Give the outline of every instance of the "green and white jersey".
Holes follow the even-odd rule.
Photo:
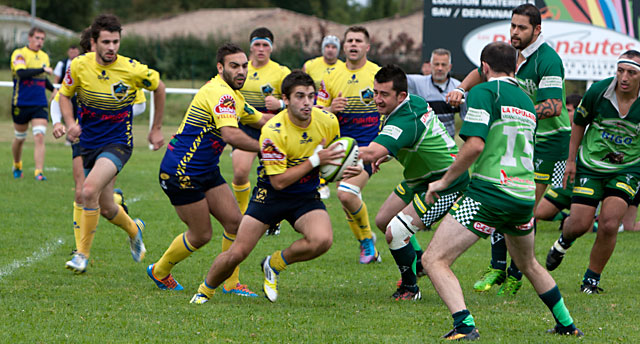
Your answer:
[[[567,160],[571,126],[566,108],[564,70],[563,62],[555,50],[545,42],[540,35],[537,40],[519,53],[527,59],[517,67],[516,78],[520,86],[530,98],[534,104],[538,104],[548,99],[562,99],[562,115],[539,120],[536,132],[535,155],[536,159],[549,160]],[[566,149],[557,149],[561,147]]]
[[[373,141],[385,147],[404,167],[403,175],[408,185],[413,188],[422,183],[428,183],[440,179],[453,162],[458,152],[458,147],[434,112],[423,98],[410,93],[405,100],[397,106],[391,114],[386,117],[382,130]],[[464,174],[458,180],[451,184],[450,188],[465,186],[468,179],[468,174]]]
[[[534,137],[537,119],[534,106],[530,98],[519,88],[516,79],[509,77],[491,78],[488,82],[475,86],[468,94],[468,110],[459,135],[464,139],[474,136],[482,138],[485,142],[484,149],[472,167],[471,181],[466,194],[475,199],[494,207],[518,214],[531,213],[535,200],[535,191],[533,157],[534,151]]]
[[[615,174],[624,174],[629,173],[640,174],[640,99],[634,102],[625,117],[620,114],[615,90],[617,82],[615,76],[593,84],[586,93],[576,111],[574,118],[575,123],[582,126],[588,126],[578,154],[578,173],[594,177],[600,177]]]

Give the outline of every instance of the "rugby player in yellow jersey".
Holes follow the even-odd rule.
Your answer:
[[[66,267],[77,273],[83,273],[86,269],[91,246],[100,215],[106,217],[109,221],[125,230],[129,237],[131,253],[134,261],[138,262],[142,260],[146,251],[142,238],[143,223],[140,219],[132,220],[120,205],[115,204],[113,197],[113,188],[115,177],[121,170],[131,155],[133,141],[131,129],[132,123],[132,107],[138,88],[145,88],[154,92],[154,100],[157,106],[153,125],[148,136],[149,141],[155,150],[163,146],[164,142],[161,129],[165,97],[165,88],[157,72],[134,60],[117,54],[120,44],[121,26],[118,17],[103,14],[95,18],[91,28],[91,38],[96,50],[96,54],[88,54],[74,59],[65,77],[60,92],[60,107],[68,129],[67,136],[71,141],[79,140],[86,177],[82,187],[83,209],[80,224],[82,238],[77,252],[72,259],[66,263]],[[79,108],[79,123],[75,122],[70,97],[77,93]]]
[[[273,47],[274,37],[269,29],[262,27],[254,30],[250,35],[250,58],[247,79],[240,91],[245,98],[246,102],[269,118],[284,108],[284,104],[281,99],[280,87],[284,77],[290,73],[289,68],[280,65],[270,59]],[[233,172],[233,179],[232,186],[240,209],[244,214],[249,202],[251,187],[249,177],[253,162],[258,154],[254,152],[249,152],[239,149],[234,149],[232,154]],[[240,128],[251,137],[257,140],[261,130],[245,126],[241,123]],[[274,226],[267,234],[278,234],[279,228]]]
[[[302,70],[310,75],[316,84],[316,89],[320,89],[322,80],[332,72],[335,68],[344,64],[344,62],[338,59],[340,48],[340,39],[333,35],[328,35],[323,38],[321,48],[322,56],[317,57],[309,60],[304,63]],[[323,178],[320,178],[320,185],[318,190],[322,199],[328,199],[330,196],[330,190]]]
[[[367,53],[370,48],[370,41],[368,31],[362,26],[353,26],[346,29],[343,48],[346,56],[346,60],[344,66],[339,66],[324,79],[318,95],[318,105],[335,114],[339,121],[342,135],[356,139],[359,146],[367,146],[377,136],[380,124],[380,117],[374,101],[373,84],[375,75],[380,68],[375,64],[367,60]],[[366,264],[381,261],[380,256],[375,246],[375,238],[371,230],[366,204],[362,201],[361,192],[373,172],[369,163],[360,174],[354,177],[342,180],[338,185],[337,194],[346,214],[349,225],[356,238],[360,243],[360,264]]]
[[[287,265],[313,259],[325,253],[332,245],[333,236],[330,218],[316,190],[319,182],[319,166],[343,156],[345,152],[322,148],[324,144],[332,141],[340,136],[339,125],[334,115],[313,107],[316,94],[313,79],[302,71],[294,71],[285,78],[282,84],[283,97],[287,108],[268,121],[263,128],[260,138],[261,151],[258,181],[248,208],[243,218],[235,241],[229,249],[216,257],[205,279],[190,302],[200,304],[207,302],[213,295],[216,289],[249,254],[270,225],[286,220],[303,236],[285,249],[276,251],[261,263],[265,277],[263,288],[267,298],[273,303],[277,298],[277,275],[285,269]]]
[[[75,241],[75,245],[72,253],[76,252],[82,238],[82,234],[80,230],[80,219],[82,215],[83,206],[82,195],[82,187],[85,177],[83,167],[83,160],[81,154],[81,149],[78,141],[71,143],[72,153],[72,170],[75,188],[73,208],[73,225]],[[54,90],[50,106],[50,111],[53,128],[53,136],[57,139],[63,136],[66,132],[66,128],[62,122],[62,114],[60,108],[59,101],[60,95],[58,91]],[[146,105],[146,98],[142,89],[138,89],[132,110],[134,117],[139,115],[145,111]],[[83,54],[91,53],[95,53],[95,47],[91,44],[90,29],[88,26],[81,34],[80,45]],[[114,189],[114,202],[122,206],[126,213],[128,213],[128,209],[122,190],[118,189]],[[77,100],[75,96],[72,98],[74,115],[77,120]],[[70,68],[70,62],[67,68]],[[96,58],[92,56],[88,58]]]
[[[46,132],[48,116],[46,111],[47,105],[47,98],[45,94],[45,88],[53,92],[53,87],[45,74],[52,75],[52,70],[49,64],[49,56],[41,50],[46,37],[45,33],[41,28],[33,27],[28,33],[28,45],[22,48],[16,49],[11,56],[11,69],[14,83],[12,101],[11,106],[15,137],[12,142],[13,172],[14,178],[22,178],[22,152],[24,143],[26,139],[29,122],[31,122],[34,139],[34,146],[35,180],[46,181],[43,172],[45,149],[44,137]]]
[[[237,127],[239,121],[257,128],[261,127],[266,121],[262,114],[246,103],[239,90],[246,80],[248,61],[244,52],[236,44],[226,43],[217,50],[217,65],[218,75],[201,88],[192,101],[176,134],[172,137],[160,167],[159,182],[181,219],[188,227],[187,232],[177,235],[160,260],[148,266],[147,273],[161,290],[183,290],[182,286],[176,282],[171,273],[172,268],[208,242],[212,235],[210,215],[217,219],[224,229],[222,236],[222,250],[226,251],[232,244],[236,236],[242,215],[231,190],[222,176],[218,165],[219,159],[227,143],[247,151],[259,152],[259,142],[248,136]],[[223,286],[223,293],[254,297],[258,296],[239,282],[237,268],[234,273]]]

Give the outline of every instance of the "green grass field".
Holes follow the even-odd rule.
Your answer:
[[[144,238],[149,253],[141,264],[132,261],[124,232],[101,218],[87,274],[74,275],[63,267],[74,245],[72,226],[73,186],[71,172],[70,148],[48,136],[45,174],[49,179],[46,183],[33,180],[33,146],[31,136],[27,141],[24,154],[25,177],[15,181],[11,175],[10,143],[13,133],[10,122],[0,122],[0,176],[1,200],[0,309],[0,336],[5,343],[119,343],[160,342],[359,343],[364,342],[397,343],[436,342],[451,326],[451,316],[426,277],[419,281],[424,299],[416,302],[396,302],[391,299],[399,274],[383,240],[376,245],[383,255],[382,264],[358,265],[358,245],[346,224],[335,193],[326,203],[334,225],[334,243],[330,251],[318,259],[290,266],[280,277],[278,302],[273,304],[262,297],[249,299],[217,293],[209,303],[198,307],[188,303],[220,249],[221,226],[214,222],[214,240],[173,269],[174,276],[186,289],[180,292],[160,291],[146,275],[145,267],[160,257],[173,238],[185,229],[157,182],[158,166],[164,152],[151,152],[146,147],[146,124],[141,118],[135,130],[137,148],[116,184],[124,190],[132,216],[144,219],[147,224]],[[595,236],[589,234],[577,241],[560,268],[553,273],[576,323],[586,334],[582,342],[640,342],[637,318],[638,300],[636,259],[640,253],[639,236],[633,233],[621,233],[617,249],[605,271],[601,285],[607,293],[589,296],[579,293],[579,284],[588,263],[588,255]],[[544,334],[554,323],[550,313],[527,281],[516,297],[497,297],[495,288],[484,294],[473,293],[472,285],[489,263],[489,241],[480,241],[456,262],[453,268],[461,282],[468,307],[474,316],[483,342],[528,343],[573,341]],[[286,224],[278,237],[264,237],[241,268],[241,281],[260,294],[263,277],[259,267],[261,259],[275,250],[284,248],[300,236]],[[401,177],[401,169],[397,163],[389,163],[371,181],[364,193],[371,219]],[[537,257],[543,263],[548,249],[557,236],[557,223],[542,223],[537,238]],[[221,160],[223,174],[230,181],[230,158],[225,152]],[[419,232],[417,236],[425,249],[433,232]],[[166,127],[167,138],[176,127]]]

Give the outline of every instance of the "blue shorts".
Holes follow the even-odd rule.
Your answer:
[[[71,146],[72,150],[72,159],[74,159],[77,157],[81,156],[82,150],[81,146],[80,146],[79,142],[75,142],[74,144],[73,142]]]
[[[16,106],[12,106],[12,119],[15,124],[25,124],[29,123],[33,119],[40,118],[48,120],[48,115],[46,107],[40,106],[26,106],[20,107]]]
[[[161,170],[159,173],[159,183],[163,190],[170,200],[172,205],[177,206],[198,202],[206,197],[205,193],[209,190],[220,185],[227,183],[220,173],[219,167],[214,168],[216,169],[204,174],[193,176],[181,176],[171,175]]]
[[[98,159],[102,158],[106,158],[113,162],[117,169],[118,174],[132,155],[132,147],[122,144],[109,144],[99,148],[93,149],[81,148],[81,155],[83,159],[83,165],[85,172],[85,176],[88,175]]]
[[[248,208],[244,215],[249,215],[263,223],[274,226],[283,220],[287,220],[293,227],[296,220],[312,210],[320,209],[327,210],[317,191],[298,194],[293,194],[285,193],[275,190],[271,186],[260,183],[253,189],[253,193]]]

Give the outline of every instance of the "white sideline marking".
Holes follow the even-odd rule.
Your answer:
[[[125,200],[127,204],[131,203],[135,203],[141,200],[141,197],[134,197],[130,198],[125,198]]]
[[[34,252],[31,256],[21,260],[15,260],[11,263],[7,265],[0,268],[0,280],[5,277],[10,275],[16,270],[33,264],[34,263],[44,259],[51,255],[57,248],[65,242],[62,238],[58,238],[48,243],[38,251]]]

